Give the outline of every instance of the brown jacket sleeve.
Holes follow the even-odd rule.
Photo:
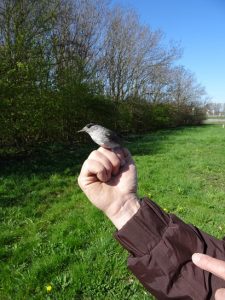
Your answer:
[[[128,260],[128,267],[144,286],[149,291],[159,300],[175,299],[190,300],[212,300],[217,289],[225,286],[225,282],[208,272],[201,270],[192,263],[191,257],[194,252],[203,253],[225,261],[225,241],[217,239],[201,231],[192,225],[186,224],[174,215],[165,213],[162,209],[153,202],[146,198],[141,201],[141,206],[137,213],[120,230],[116,232],[115,237],[131,254]]]

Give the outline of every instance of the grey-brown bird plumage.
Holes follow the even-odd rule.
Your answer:
[[[93,141],[102,147],[110,149],[115,149],[113,148],[121,147],[122,140],[121,139],[115,132],[100,125],[92,123],[91,123],[89,124],[88,124],[79,131],[77,132],[85,132],[89,134]]]

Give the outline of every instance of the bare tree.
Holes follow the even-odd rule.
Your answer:
[[[171,78],[170,85],[168,89],[168,95],[172,101],[178,105],[178,106],[187,105],[193,105],[193,106],[201,102],[202,102],[204,96],[206,95],[205,88],[200,85],[196,80],[194,74],[187,70],[182,66],[172,68],[170,74],[171,74]]]
[[[53,39],[55,58],[56,56],[56,65],[59,70],[72,68],[74,73],[76,73],[80,81],[93,79],[93,74],[96,74],[97,65],[102,47],[101,38],[107,12],[107,2],[103,0],[61,0],[60,5],[60,13],[57,20],[57,25],[54,31]]]
[[[110,95],[115,100],[125,100],[128,96],[143,97],[150,93],[149,88],[151,83],[155,76],[155,72],[169,64],[177,57],[178,53],[177,49],[173,48],[167,52],[160,44],[162,40],[163,36],[161,31],[151,31],[149,27],[141,25],[137,14],[132,10],[125,10],[120,7],[117,7],[112,10],[110,15],[105,39],[103,61],[102,67],[106,93]]]

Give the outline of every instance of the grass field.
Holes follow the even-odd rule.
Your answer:
[[[0,286],[0,299],[88,299],[138,300],[153,299],[127,270],[126,265],[127,254],[113,238],[114,227],[98,210],[91,206],[78,187],[76,180],[81,164],[88,154],[96,146],[92,145],[88,147],[67,148],[57,147],[45,148],[28,158],[12,159],[0,163],[0,216],[1,220],[0,237]],[[139,196],[147,195],[152,198],[168,212],[173,212],[187,222],[192,223],[209,233],[218,237],[225,235],[225,225],[224,221],[225,207],[225,129],[220,126],[215,126],[190,127],[171,130],[164,130],[143,136],[132,138],[128,146],[134,157],[138,169],[139,189]]]

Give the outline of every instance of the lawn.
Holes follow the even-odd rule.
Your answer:
[[[53,146],[40,149],[28,157],[11,158],[0,162],[0,216],[1,220],[0,241],[0,299],[48,299],[125,300],[153,299],[127,270],[126,265],[127,252],[113,239],[114,227],[101,213],[90,204],[78,187],[76,179],[83,161],[91,150],[95,148],[94,144],[87,146],[71,147]],[[220,238],[225,234],[224,216],[225,212],[225,130],[220,124],[210,126],[192,127],[160,131],[142,136],[132,137],[127,145],[134,157],[138,169],[139,189],[139,196],[148,195],[167,211],[174,213],[187,222],[192,223],[208,233]]]

